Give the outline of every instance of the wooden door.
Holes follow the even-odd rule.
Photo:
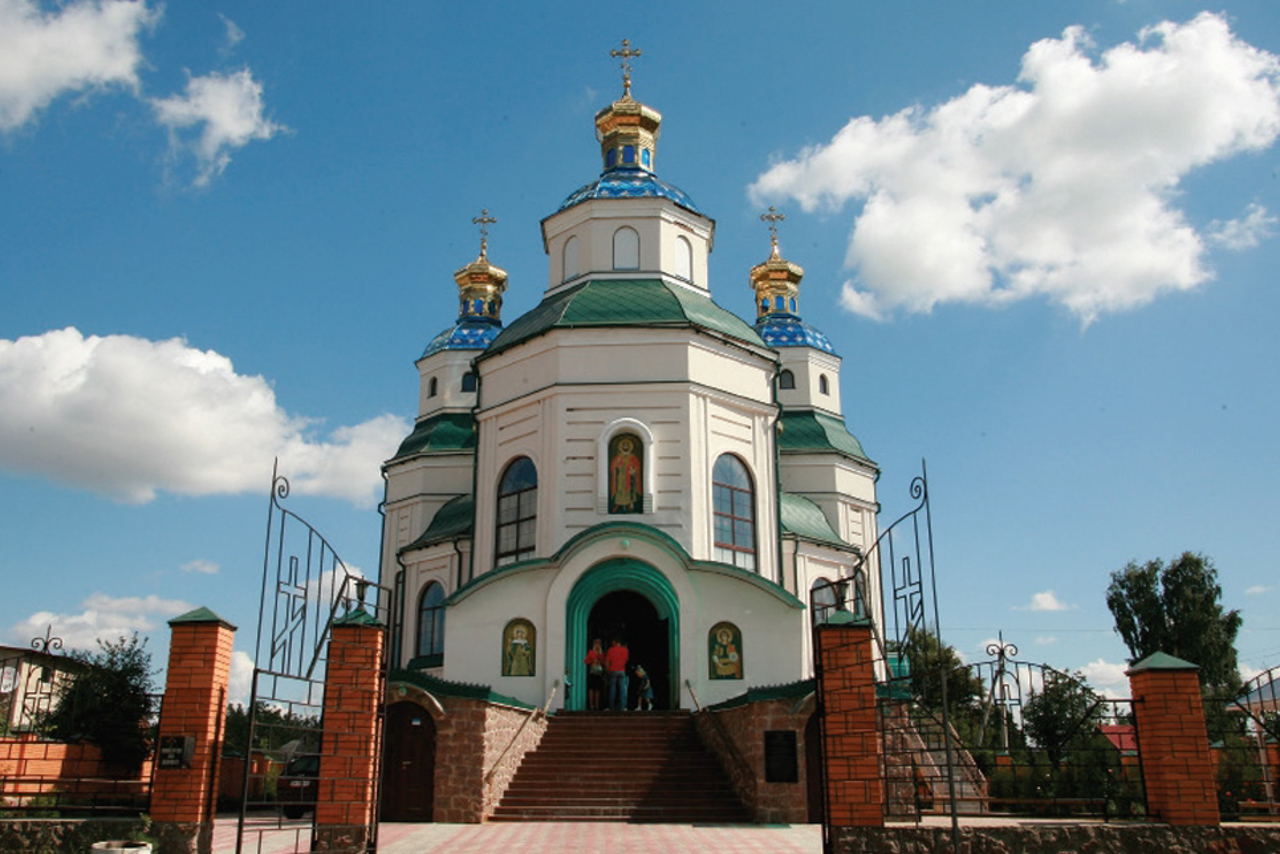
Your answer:
[[[436,730],[433,719],[425,709],[413,702],[398,702],[387,706],[385,724],[382,801],[382,819],[391,822],[433,822],[434,769]]]

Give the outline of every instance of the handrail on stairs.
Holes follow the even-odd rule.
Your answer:
[[[526,717],[497,758],[486,772],[483,779],[486,786],[490,783],[493,776],[505,757],[510,751],[531,720],[540,717],[546,717],[560,683],[558,679],[554,680],[546,701],[543,707],[534,709]]]
[[[732,739],[721,720],[711,710],[703,708],[690,681],[685,679],[685,685],[690,695],[697,713],[707,712],[706,716],[715,729],[718,737],[725,746],[725,751],[736,766],[741,775],[745,785],[749,785],[754,789],[755,777],[755,772]]]

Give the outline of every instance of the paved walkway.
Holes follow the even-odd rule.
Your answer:
[[[473,825],[449,824],[381,824],[379,832],[379,854],[489,854],[564,854],[602,852],[609,854],[683,854],[687,852],[717,852],[721,854],[818,854],[822,849],[819,825],[669,825],[657,824],[528,822]],[[310,823],[255,819],[241,847],[244,854],[291,854],[310,851]],[[220,817],[215,824],[213,854],[232,854],[236,849],[237,820],[233,817]]]

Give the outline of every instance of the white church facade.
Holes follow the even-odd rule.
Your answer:
[[[800,267],[780,257],[775,233],[771,256],[749,272],[758,318],[749,323],[716,305],[707,273],[716,225],[686,194],[655,173],[661,115],[631,97],[628,79],[622,96],[594,117],[603,168],[598,178],[571,194],[540,225],[549,268],[541,303],[505,324],[501,312],[508,274],[490,262],[485,240],[478,258],[453,274],[460,293],[459,319],[432,339],[417,362],[421,387],[415,428],[384,467],[386,490],[381,583],[395,590],[391,665],[452,683],[477,685],[531,706],[582,710],[588,701],[585,657],[593,638],[622,640],[650,675],[659,709],[718,704],[754,688],[799,682],[812,676],[811,634],[813,585],[847,577],[876,539],[876,468],[846,425],[840,394],[841,359],[821,332],[800,318]],[[869,606],[879,608],[878,566],[865,566]]]

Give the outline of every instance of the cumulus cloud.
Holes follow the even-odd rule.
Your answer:
[[[189,78],[184,94],[152,100],[158,121],[169,129],[173,152],[189,151],[196,158],[198,173],[194,183],[204,187],[229,164],[232,152],[255,140],[268,140],[289,128],[274,122],[265,115],[262,84],[254,79],[248,68],[228,74],[216,72]]]
[[[1139,307],[1164,293],[1192,289],[1212,276],[1206,257],[1208,243],[1243,249],[1267,233],[1274,218],[1256,204],[1239,219],[1199,231],[1176,204],[1179,180],[1197,167],[1270,146],[1280,132],[1280,59],[1236,38],[1223,16],[1205,13],[1184,24],[1164,23],[1144,30],[1135,41],[1097,53],[1081,27],[1068,28],[1061,37],[1034,43],[1024,56],[1017,85],[976,85],[952,100],[928,109],[918,106],[882,118],[854,117],[830,141],[773,164],[749,189],[758,205],[791,198],[807,211],[837,212],[859,203],[845,260],[856,276],[844,285],[843,305],[860,315],[883,319],[900,310],[926,312],[945,302],[998,306],[1035,296],[1055,302],[1088,323],[1104,313]]]
[[[45,12],[35,0],[0,0],[0,132],[12,131],[29,122],[37,112],[62,95],[117,87],[135,93],[139,86],[138,70],[143,61],[140,36],[159,19],[160,13],[143,2],[124,0],[74,0]]]
[[[1015,610],[1046,611],[1062,611],[1071,610],[1072,606],[1061,601],[1052,589],[1040,592],[1033,593],[1029,605],[1019,606]]]
[[[246,652],[239,650],[233,650],[229,671],[228,698],[228,703],[248,705],[251,693],[254,664],[253,658]]]
[[[180,568],[183,572],[189,573],[210,574],[217,574],[220,569],[219,565],[215,562],[201,559],[197,559],[182,565]]]
[[[316,421],[284,412],[265,378],[237,374],[230,359],[213,351],[192,348],[182,339],[155,341],[124,335],[84,336],[74,327],[11,341],[0,339],[0,468],[39,476],[130,502],[149,502],[160,490],[192,496],[262,491],[267,487],[273,458],[278,458],[296,493],[340,497],[365,506],[377,500],[381,489],[380,466],[410,429],[406,420],[389,414],[318,436]]]
[[[1107,697],[1127,696],[1128,692],[1127,664],[1108,662],[1100,658],[1087,664],[1081,668],[1081,672],[1090,685],[1100,690]]]
[[[79,613],[37,612],[10,628],[9,635],[17,641],[44,636],[47,631],[62,640],[66,649],[94,649],[98,640],[108,641],[135,633],[145,634],[159,627],[164,621],[192,610],[194,606],[182,600],[167,599],[154,595],[142,597],[113,597],[97,591],[81,602]]]
[[[217,15],[224,25],[225,29],[225,43],[220,51],[225,54],[230,53],[245,37],[244,31],[233,21],[221,13]]]

